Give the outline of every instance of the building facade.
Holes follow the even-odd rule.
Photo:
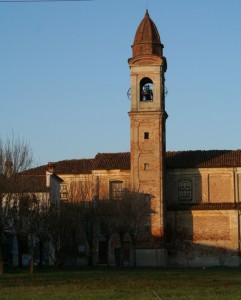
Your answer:
[[[62,179],[61,188],[61,201],[77,200],[81,192],[89,201],[100,200],[120,199],[124,190],[130,190],[145,195],[151,199],[151,208],[153,212],[150,217],[150,240],[157,240],[157,243],[150,242],[140,243],[136,252],[137,266],[204,266],[223,265],[236,266],[240,265],[240,228],[241,174],[241,150],[191,151],[171,152],[166,150],[166,121],[168,116],[165,110],[165,73],[167,69],[167,61],[163,54],[163,46],[156,26],[147,12],[137,29],[132,47],[132,56],[129,60],[131,87],[130,91],[131,107],[129,114],[130,120],[130,152],[122,153],[99,153],[92,159],[65,160],[54,163],[52,172]],[[114,237],[107,241],[99,235],[96,244],[96,263],[103,262],[103,249],[109,248],[107,259],[111,264],[115,264],[115,249],[116,238]],[[30,171],[35,174],[44,174],[49,166],[41,166]],[[131,249],[128,264],[133,264]],[[126,243],[130,241],[127,236]]]

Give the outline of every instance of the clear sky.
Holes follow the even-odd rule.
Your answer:
[[[167,150],[224,149],[241,149],[241,0],[94,0],[85,2],[5,3],[0,2],[0,137],[4,139],[14,133],[29,142],[38,162],[44,164],[48,162],[76,158],[92,158],[99,152],[120,152],[129,151],[129,116],[130,103],[126,94],[130,86],[129,68],[126,60],[131,57],[131,48],[137,28],[144,16],[147,4],[150,16],[159,30],[168,64],[166,79],[168,94],[166,100],[166,109],[169,116],[167,122]]]

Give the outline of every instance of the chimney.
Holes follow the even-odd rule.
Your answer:
[[[52,176],[55,172],[55,163],[51,162],[48,162],[48,164],[46,172],[46,186],[49,187],[50,187],[50,180],[51,174]]]
[[[9,177],[10,179],[10,177],[12,174],[12,169],[13,165],[11,160],[6,160],[5,165],[5,173],[8,179]]]
[[[55,172],[55,163],[51,162],[48,162],[48,166],[47,171],[50,173],[54,174]]]

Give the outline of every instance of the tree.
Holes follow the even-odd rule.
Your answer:
[[[62,265],[65,261],[66,255],[67,255],[65,249],[68,242],[69,233],[72,227],[72,217],[71,215],[72,211],[70,206],[66,203],[62,205],[60,209],[56,209],[56,206],[51,206],[50,208],[48,221],[49,229],[49,247],[50,245],[49,254],[52,262],[55,267]]]
[[[30,258],[31,256],[29,272],[32,274],[35,268],[36,254],[36,247],[39,243],[42,247],[41,242],[49,242],[49,224],[48,226],[49,218],[50,206],[49,199],[43,198],[43,195],[31,194],[27,194],[21,198],[19,213],[19,217],[23,224],[22,234],[26,236],[29,242],[30,250]],[[42,249],[39,250],[42,251]]]
[[[10,213],[11,209],[18,200],[16,196],[16,192],[17,188],[19,193],[18,173],[30,168],[33,162],[33,153],[27,142],[14,137],[14,134],[11,139],[0,140],[0,274],[3,274],[4,270],[4,241],[6,234],[12,228]]]
[[[44,253],[44,245],[49,242],[50,238],[49,231],[50,233],[50,228],[49,223],[51,207],[49,201],[49,195],[41,195],[38,199],[38,204],[35,208],[35,211],[37,208],[37,212],[35,215],[35,221],[37,224],[35,234],[36,239],[38,240],[39,260],[39,267],[42,267],[43,263]]]
[[[152,196],[133,191],[126,190],[123,194],[122,200],[118,200],[118,203],[116,203],[117,223],[117,231],[120,236],[122,246],[123,248],[123,239],[125,234],[128,233],[131,238],[133,249],[133,263],[136,267],[136,251],[138,242],[145,239],[147,234],[145,230],[146,225],[151,225],[148,222],[152,213],[154,213],[151,207],[151,197]]]
[[[55,251],[60,249],[65,250],[63,246],[71,242],[72,249],[78,249],[78,243],[81,239],[80,236],[83,236],[88,245],[88,264],[92,266],[95,262],[95,251],[100,234],[104,237],[107,245],[106,251],[107,263],[109,265],[109,243],[114,233],[119,234],[122,253],[124,248],[125,236],[128,235],[131,239],[133,250],[134,265],[136,265],[136,251],[138,243],[146,238],[146,229],[150,220],[151,215],[153,212],[151,208],[151,196],[137,192],[129,191],[124,191],[121,198],[104,200],[98,199],[94,184],[91,176],[85,175],[80,178],[70,181],[68,189],[68,203],[61,207],[59,214],[51,218],[50,223],[56,230],[51,230],[53,244],[55,245]],[[56,252],[54,256],[57,258],[60,253]],[[102,186],[98,186],[98,191],[102,190]],[[106,193],[103,192],[98,194],[104,195]],[[70,241],[69,237],[73,239]]]
[[[88,254],[89,264],[92,264],[92,253],[94,252],[93,241],[93,235],[96,212],[96,208],[93,201],[91,201],[92,197],[92,186],[88,176],[84,176],[83,180],[75,180],[71,181],[68,187],[68,201],[61,203],[61,208],[56,210],[56,207],[52,206],[50,210],[49,221],[49,227],[50,245],[51,249],[50,254],[52,261],[55,266],[58,266],[66,262],[67,259],[73,263],[76,262],[79,255],[79,246],[84,239],[88,242],[90,256]]]
[[[134,265],[136,267],[136,251],[138,243],[146,238],[146,231],[147,225],[150,227],[148,223],[153,212],[151,208],[151,196],[138,192],[126,190],[123,193],[121,198],[104,200],[94,198],[93,186],[91,180],[86,179],[82,181],[74,181],[70,183],[69,196],[70,201],[79,203],[80,207],[79,223],[80,223],[89,246],[89,265],[93,264],[95,244],[98,239],[98,233],[101,233],[105,238],[107,246],[106,250],[107,264],[109,263],[109,241],[114,233],[118,233],[120,238],[122,254],[124,249],[124,239],[126,235],[130,235],[132,244]],[[121,265],[123,255],[121,255]]]
[[[80,234],[84,235],[85,238],[88,244],[88,251],[87,255],[88,259],[88,265],[93,265],[94,263],[95,248],[96,236],[98,229],[98,209],[97,209],[99,201],[95,198],[94,194],[94,190],[91,178],[87,175],[82,178],[82,180],[77,180],[70,182],[69,191],[69,201],[75,204],[77,208],[75,212],[76,222],[78,223]]]
[[[117,221],[116,206],[117,202],[108,200],[100,200],[102,201],[98,201],[97,210],[98,221],[99,223],[100,234],[105,237],[106,242],[107,246],[106,250],[107,264],[109,267],[109,243],[113,234],[116,232],[117,228]]]

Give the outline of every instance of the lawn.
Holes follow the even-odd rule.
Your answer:
[[[220,299],[241,299],[241,270],[237,268],[203,269],[130,269],[103,268],[93,268],[54,270],[42,270],[30,275],[26,272],[9,272],[0,277],[0,300],[23,299],[80,299],[89,300],[96,299],[100,300],[105,299],[111,299],[115,300],[122,299],[136,299],[140,300],[165,299]]]

